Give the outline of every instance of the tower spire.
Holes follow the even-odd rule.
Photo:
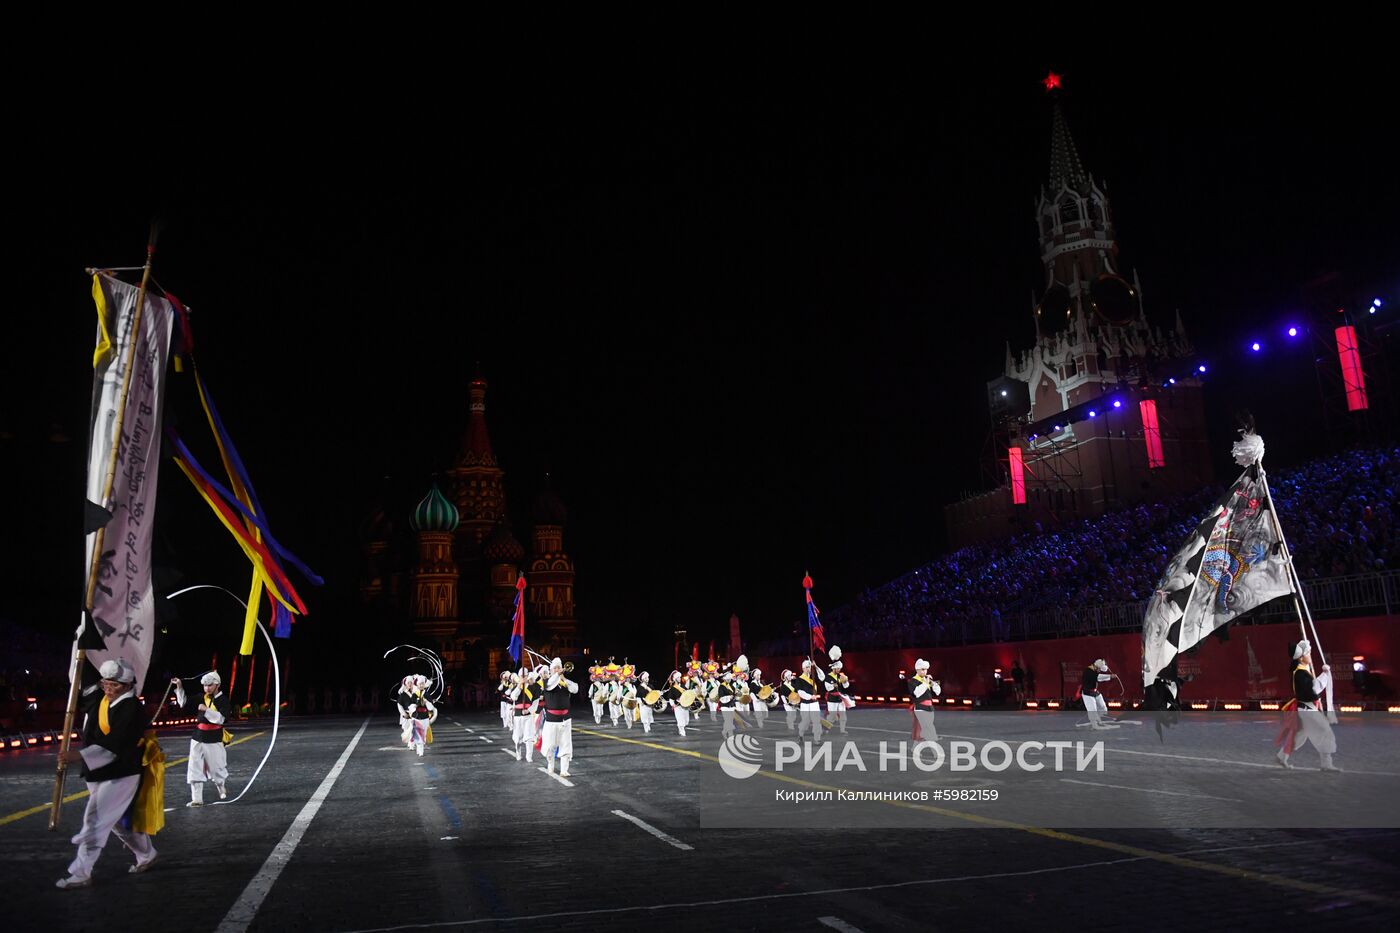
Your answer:
[[[1085,186],[1086,174],[1079,158],[1074,142],[1067,125],[1060,102],[1056,101],[1054,105],[1051,147],[1051,158],[1048,187],[1052,194],[1064,185],[1077,189]]]

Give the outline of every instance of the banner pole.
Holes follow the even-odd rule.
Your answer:
[[[150,234],[141,283],[137,298],[131,336],[131,345],[119,400],[111,453],[108,464],[100,505],[104,507],[111,496],[120,449],[126,404],[137,353],[145,299],[150,279],[157,229],[153,226]],[[66,756],[70,747],[86,651],[75,637],[70,689],[60,744],[48,824],[48,831],[55,831],[59,822],[67,767]],[[84,603],[84,614],[79,630],[85,628],[91,616],[99,566],[105,539],[105,525],[97,529],[89,567]]]

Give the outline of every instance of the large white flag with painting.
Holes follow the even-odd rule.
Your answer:
[[[138,289],[109,276],[94,275],[93,294],[98,316],[87,481],[85,580],[94,567],[93,552],[100,539],[91,615],[79,627],[79,643],[88,646],[87,657],[96,666],[108,659],[124,658],[136,671],[138,693],[144,684],[155,632],[150,552],[160,447],[163,390],[174,313],[168,301],[146,292],[137,330]],[[104,647],[96,647],[93,635],[100,636]]]
[[[1180,652],[1186,651],[1215,630],[1260,605],[1292,591],[1268,497],[1257,465],[1251,465],[1232,485],[1229,491],[1217,502],[1175,556],[1160,581],[1145,615],[1143,639],[1143,686],[1152,685]]]

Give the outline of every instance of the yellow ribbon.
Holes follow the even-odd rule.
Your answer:
[[[105,695],[100,702],[98,712],[98,723],[100,731],[105,735],[109,735],[111,731],[109,716],[109,699]]]
[[[132,831],[153,836],[165,826],[164,809],[164,781],[166,757],[153,730],[148,730],[138,744],[142,751],[142,774],[138,792],[132,810]]]
[[[99,336],[93,359],[93,366],[96,370],[113,352],[112,341],[108,325],[109,311],[99,275],[93,274],[92,296],[95,302],[99,327]]]

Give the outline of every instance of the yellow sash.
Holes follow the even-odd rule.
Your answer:
[[[138,792],[132,808],[132,831],[153,836],[165,826],[164,809],[164,778],[166,758],[153,730],[148,730],[138,743],[142,750],[142,762],[143,770]]]
[[[109,716],[109,698],[104,695],[100,703],[98,711],[98,723],[100,731],[105,735],[109,735],[111,731]]]

